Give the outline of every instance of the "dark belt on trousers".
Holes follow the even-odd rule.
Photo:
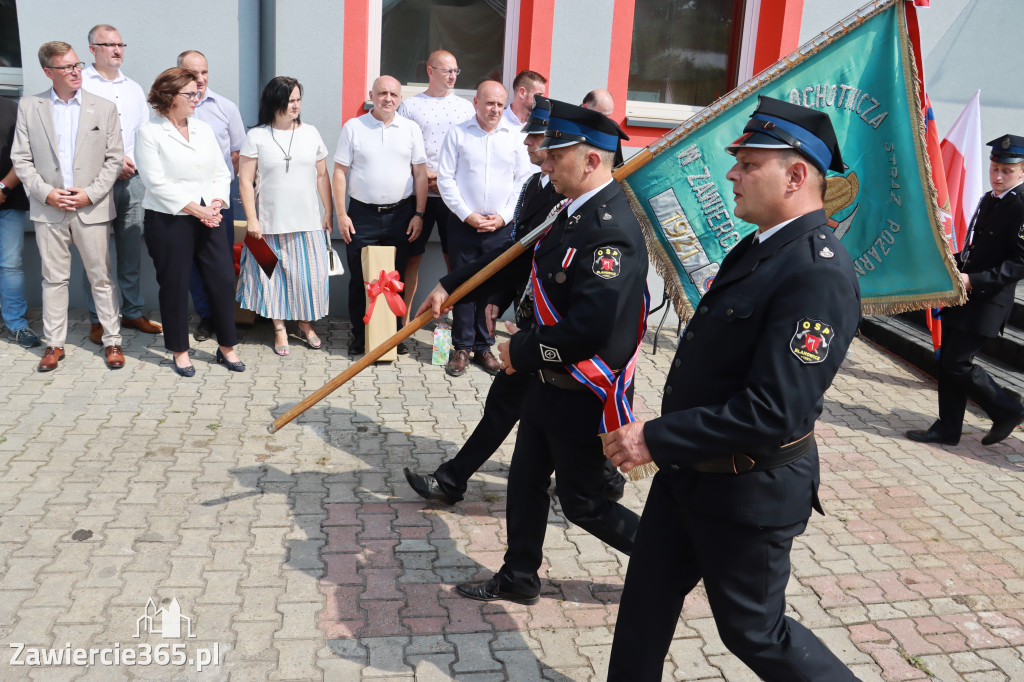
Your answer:
[[[390,204],[372,204],[360,201],[350,197],[350,202],[381,214],[392,213],[407,202],[413,200],[415,196],[411,195],[397,202]]]
[[[563,390],[575,391],[588,390],[585,386],[568,373],[564,371],[551,369],[541,369],[537,371],[538,377],[542,383],[550,385]]]
[[[775,469],[795,462],[810,452],[815,443],[812,431],[804,436],[790,443],[783,445],[778,452],[770,455],[757,455],[741,454],[726,455],[694,464],[692,468],[698,472],[718,474],[737,474]]]

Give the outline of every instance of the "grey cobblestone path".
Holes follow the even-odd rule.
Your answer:
[[[293,339],[291,356],[275,357],[267,324],[244,330],[240,353],[249,371],[232,375],[213,361],[214,341],[196,344],[194,380],[178,379],[159,338],[126,331],[127,368],[111,373],[88,340],[86,317],[74,310],[66,360],[51,374],[36,373],[37,354],[0,340],[0,680],[603,680],[627,558],[567,523],[555,502],[547,534],[544,597],[535,606],[472,602],[453,595],[452,583],[485,575],[500,565],[505,536],[505,478],[513,440],[474,478],[465,502],[451,509],[422,504],[403,481],[402,466],[428,470],[456,452],[478,419],[490,379],[475,366],[456,380],[429,364],[429,331],[416,333],[413,354],[372,368],[272,437],[264,429],[269,422],[346,367],[347,322],[319,326],[326,349],[314,352]],[[815,516],[795,546],[789,600],[792,615],[813,628],[863,680],[1024,681],[1024,443],[1019,432],[993,448],[979,445],[988,424],[972,410],[959,447],[928,447],[904,440],[902,431],[930,424],[937,403],[932,380],[859,340],[828,396],[817,434],[822,456],[822,494],[829,516]],[[700,588],[687,600],[665,668],[665,680],[754,680],[720,642]],[[220,665],[103,665],[29,665],[33,650],[117,649],[117,655],[177,643],[186,662],[216,647]],[[637,410],[642,418],[656,411],[673,343],[665,335],[655,356],[647,339],[637,374]],[[169,619],[180,608],[182,639],[147,630],[145,616]],[[629,484],[625,503],[640,511],[649,483]]]

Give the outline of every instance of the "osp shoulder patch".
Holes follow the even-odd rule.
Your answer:
[[[804,318],[797,323],[796,330],[790,342],[790,350],[803,364],[817,364],[823,362],[827,356],[834,332],[832,326],[825,322],[809,318]]]
[[[621,264],[621,253],[617,248],[609,246],[603,246],[595,250],[594,255],[592,269],[594,274],[605,279],[611,279],[616,277],[620,274]]]

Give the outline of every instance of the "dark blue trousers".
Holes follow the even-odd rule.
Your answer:
[[[609,664],[608,680],[639,682],[661,680],[663,664],[676,629],[684,598],[702,578],[718,631],[726,647],[762,679],[771,682],[845,682],[858,679],[811,631],[785,615],[785,589],[790,577],[790,555],[793,539],[806,528],[806,520],[784,527],[751,527],[694,511],[675,495],[671,478],[692,473],[662,471],[655,475],[636,537],[622,593]]]
[[[476,260],[485,254],[507,243],[512,229],[508,224],[497,231],[481,233],[464,222],[453,219],[449,225],[448,234],[449,256],[453,271]],[[486,301],[477,302],[464,300],[453,307],[452,346],[455,350],[468,350],[478,352],[490,350],[494,343],[494,336],[488,333],[485,313]]]

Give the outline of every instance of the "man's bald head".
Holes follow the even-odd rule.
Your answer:
[[[500,122],[507,100],[507,94],[503,85],[497,81],[487,80],[480,83],[477,89],[474,99],[474,105],[479,125],[488,132],[494,130]]]
[[[401,100],[401,83],[395,78],[388,75],[383,75],[374,80],[369,94],[373,104],[372,115],[385,123],[390,123]]]
[[[371,96],[376,92],[386,89],[401,93],[401,83],[395,78],[388,75],[383,75],[374,80],[371,89]]]
[[[614,101],[608,90],[604,89],[596,89],[588,93],[584,99],[582,105],[585,108],[595,110],[607,116],[611,116],[614,110]]]
[[[446,50],[440,49],[432,52],[427,61],[428,88],[426,92],[429,96],[440,97],[447,95],[454,88],[457,78],[458,64],[453,54]]]

